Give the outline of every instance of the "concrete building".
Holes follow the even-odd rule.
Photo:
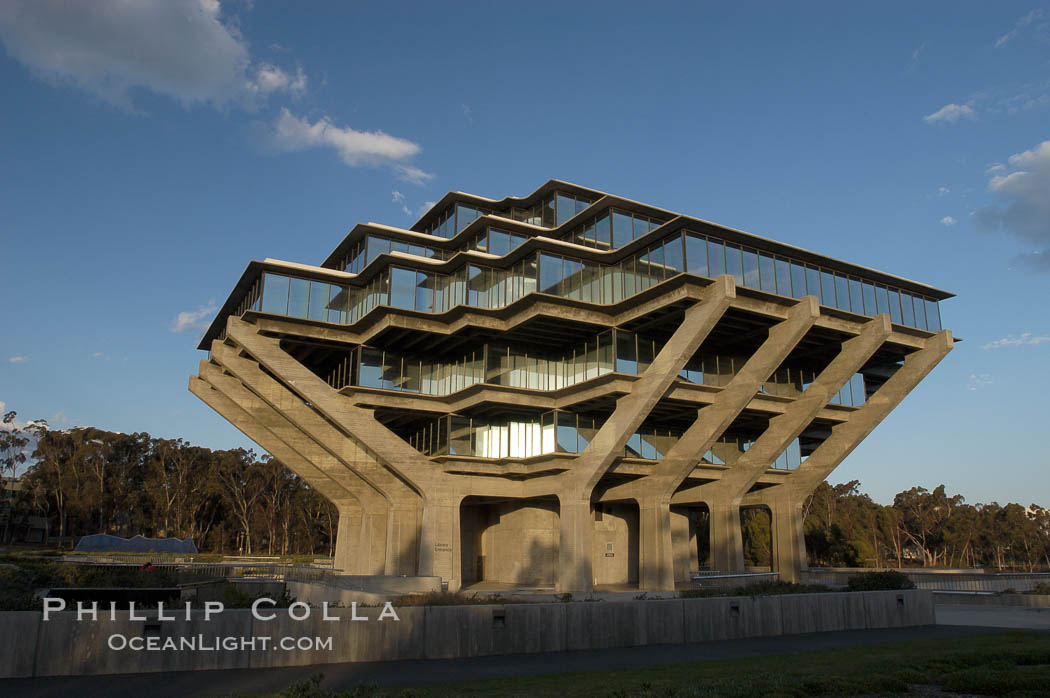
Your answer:
[[[250,263],[199,346],[208,353],[189,389],[334,503],[340,513],[336,566],[354,574],[437,575],[453,590],[480,580],[579,592],[604,584],[666,590],[687,579],[709,549],[711,568],[726,572],[744,569],[740,509],[763,506],[771,512],[773,567],[790,581],[806,563],[800,509],[805,498],[952,348],[952,335],[941,327],[938,303],[951,293],[691,217],[552,179],[527,197],[496,200],[451,191],[408,230],[374,223],[356,225],[319,267],[268,259]]]

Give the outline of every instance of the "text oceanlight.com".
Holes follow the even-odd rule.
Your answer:
[[[122,634],[113,634],[108,637],[107,644],[110,649],[116,651],[130,650],[135,651],[265,651],[324,650],[331,651],[333,647],[332,637],[299,637],[285,636],[278,638],[263,636],[242,637],[234,636],[206,636],[202,634],[188,637],[171,637],[163,638],[155,636],[146,637],[134,636],[129,637]]]

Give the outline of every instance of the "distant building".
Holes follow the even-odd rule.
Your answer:
[[[806,563],[800,509],[805,498],[952,348],[952,333],[942,329],[938,303],[951,293],[732,229],[553,179],[527,197],[494,200],[452,191],[408,230],[374,223],[356,225],[319,267],[272,260],[251,262],[200,344],[211,352],[189,384],[192,391],[334,503],[340,512],[336,567],[358,574],[437,575],[453,589],[481,580],[585,592],[597,584],[635,584],[644,589],[669,589],[699,566],[698,520],[709,520],[710,567],[725,572],[743,570],[740,507],[767,507],[772,515],[773,567],[791,581]]]

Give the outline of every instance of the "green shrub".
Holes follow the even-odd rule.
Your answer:
[[[1039,582],[1027,593],[1031,594],[1044,595],[1050,595],[1050,583],[1044,582]]]
[[[914,584],[905,574],[895,570],[879,572],[871,572],[853,576],[848,579],[847,590],[852,591],[906,590],[915,588]]]

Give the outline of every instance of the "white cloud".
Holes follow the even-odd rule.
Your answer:
[[[939,220],[942,225],[946,226],[950,226],[955,225],[957,221],[951,216],[946,216]]]
[[[973,373],[970,376],[970,382],[967,389],[971,391],[976,391],[986,386],[993,384],[992,375],[983,373],[979,374]]]
[[[985,172],[990,175],[995,174],[1006,171],[1006,166],[1000,163],[995,163],[987,168]]]
[[[989,190],[1005,201],[1003,206],[987,206],[974,213],[975,223],[984,230],[1009,232],[1025,242],[1037,246],[1029,253],[1020,255],[1013,260],[1019,266],[1037,271],[1050,271],[1050,140],[1041,143],[1029,150],[1012,155],[1008,158],[1009,167],[997,167],[990,171]]]
[[[253,83],[258,90],[264,94],[283,91],[288,93],[297,98],[306,92],[307,79],[300,66],[293,77],[280,68],[264,62],[257,69]]]
[[[269,137],[270,144],[280,151],[295,152],[320,147],[332,148],[348,166],[391,166],[401,178],[416,183],[421,183],[434,176],[404,163],[421,151],[420,146],[411,141],[378,131],[359,131],[349,127],[334,126],[326,116],[312,123],[308,119],[296,117],[283,107],[275,122]]]
[[[1026,346],[1037,345],[1050,342],[1050,336],[1043,335],[1035,336],[1031,332],[1027,332],[1015,337],[1011,334],[999,339],[986,344],[981,347],[984,350],[1006,347]]]
[[[405,197],[401,192],[395,190],[392,193],[392,202],[399,205],[401,209],[407,216],[411,216],[412,212],[410,208],[407,205]]]
[[[216,303],[212,300],[207,305],[199,307],[196,311],[186,311],[178,313],[171,327],[171,331],[175,333],[182,333],[195,330],[200,331],[206,329],[217,309]]]
[[[938,192],[938,196],[942,196],[946,195],[950,193],[950,189],[948,187],[940,186]]]
[[[249,48],[233,20],[223,17],[219,0],[92,0],[88,2],[68,2],[61,0],[7,0],[0,4],[0,36],[9,54],[41,78],[54,83],[73,85],[133,111],[132,89],[146,89],[172,98],[185,105],[207,103],[220,108],[234,102],[248,106],[255,95],[284,90],[294,95],[304,91],[307,79],[300,69],[292,76],[269,64],[254,66]]]
[[[960,104],[950,103],[933,113],[923,117],[924,122],[931,124],[945,122],[953,122],[963,117],[972,118],[976,118],[976,113],[970,104],[958,105]]]
[[[1013,29],[1009,32],[999,37],[995,43],[995,48],[1000,48],[1013,39],[1019,34],[1021,30],[1027,27],[1036,21],[1048,17],[1048,13],[1042,9],[1034,9],[1016,22]]]
[[[91,358],[98,359],[105,357],[103,356],[105,355],[101,352],[95,352],[91,354]]]
[[[19,356],[14,356],[9,358],[9,363],[24,363],[28,361],[27,357]]]
[[[423,205],[422,204],[416,212],[416,218],[421,217],[432,209],[436,205],[437,201],[426,201]]]

